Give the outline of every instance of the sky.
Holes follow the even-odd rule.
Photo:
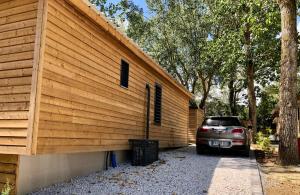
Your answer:
[[[132,0],[133,2],[141,8],[143,9],[144,13],[144,14],[146,17],[149,16],[149,10],[147,9],[147,5],[145,1],[146,0]],[[106,2],[111,3],[117,3],[121,0],[109,0]]]

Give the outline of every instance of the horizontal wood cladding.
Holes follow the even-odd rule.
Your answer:
[[[189,111],[189,124],[188,137],[189,143],[195,143],[196,139],[197,128],[203,123],[205,115],[204,116],[204,111],[201,109],[194,109],[190,108]]]
[[[16,185],[18,170],[19,161],[19,157],[18,155],[4,154],[0,154],[0,189],[2,190],[7,181],[8,181],[10,185],[12,188],[11,194],[13,195],[16,194]]]
[[[144,52],[130,39],[125,35],[122,33],[107,20],[99,11],[96,6],[94,6],[87,1],[83,0],[79,1],[75,0],[66,0],[67,2],[86,16],[99,26],[109,35],[113,36],[115,40],[122,44],[127,48],[135,55],[139,58],[143,60],[145,62],[144,66],[151,67],[152,71],[159,73],[161,77],[167,79],[173,86],[174,87],[178,89],[183,93],[192,98],[192,94],[190,93],[171,76],[166,72],[148,55]]]
[[[297,106],[298,104],[297,108],[297,112],[298,118],[297,117],[298,121],[298,137],[300,137],[300,96],[298,96],[297,99]]]
[[[146,66],[144,61],[99,26],[69,4],[64,0],[48,0],[45,47],[43,65],[42,83],[37,146],[37,153],[59,153],[92,151],[119,150],[129,149],[128,139],[141,139],[145,137],[146,92],[145,87],[148,82],[151,86],[150,125],[150,138],[160,140],[160,147],[172,147],[183,146],[187,144],[188,115],[188,104],[189,96],[176,87],[171,82],[149,66]],[[161,126],[154,125],[154,88],[156,82],[162,86],[162,115]],[[120,86],[120,66],[121,60],[125,60],[129,65],[129,86],[126,90]]]
[[[0,1],[0,153],[24,154],[26,152],[28,129],[29,110],[33,68],[33,59],[34,53],[37,16],[38,0],[15,0],[3,1]]]

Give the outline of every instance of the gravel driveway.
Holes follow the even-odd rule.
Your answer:
[[[253,174],[257,169],[255,163],[248,158],[230,156],[210,155],[197,155],[195,152],[195,147],[180,148],[182,149],[164,151],[160,153],[160,161],[145,167],[134,167],[127,163],[121,164],[117,168],[92,174],[88,176],[75,178],[67,183],[57,184],[34,193],[32,194],[65,194],[69,195],[90,194],[101,195],[150,194],[168,194],[172,195],[187,194],[191,195],[196,194],[253,194]]]

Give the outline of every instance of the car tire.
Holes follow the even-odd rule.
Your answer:
[[[249,157],[250,150],[250,146],[246,146],[246,149],[243,151],[242,155],[246,157]]]
[[[196,146],[196,153],[199,154],[205,154],[205,148],[204,147]]]

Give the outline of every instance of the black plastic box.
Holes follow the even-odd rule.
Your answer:
[[[132,154],[131,161],[133,166],[145,166],[150,164],[158,160],[159,146],[159,141],[157,140],[142,140],[130,139],[129,142],[131,146],[132,150]]]

